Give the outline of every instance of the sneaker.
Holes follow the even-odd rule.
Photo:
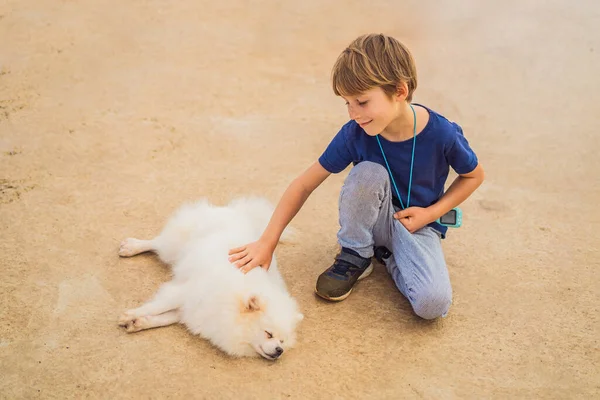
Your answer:
[[[318,278],[315,291],[317,295],[325,299],[333,301],[340,301],[348,297],[357,281],[365,278],[370,275],[373,270],[370,259],[353,255],[342,250],[336,257],[334,264],[320,275]]]

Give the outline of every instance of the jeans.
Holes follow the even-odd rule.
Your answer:
[[[354,166],[347,177],[341,190],[339,202],[339,215],[340,229],[338,233],[338,241],[341,246],[356,251],[360,256],[368,258],[373,256],[374,246],[385,246],[392,252],[392,256],[385,260],[386,269],[391,276],[400,292],[408,299],[415,313],[421,318],[432,319],[446,315],[452,302],[452,289],[441,245],[441,235],[428,225],[412,234],[392,215],[399,210],[392,204],[391,182],[386,168],[376,163],[364,161]]]

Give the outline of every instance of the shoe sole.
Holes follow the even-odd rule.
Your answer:
[[[332,297],[326,296],[318,292],[317,288],[315,288],[315,294],[316,294],[320,297],[326,300],[337,302],[337,301],[341,301],[347,298],[351,293],[353,289],[352,287],[348,292],[341,296],[337,297]],[[372,264],[360,275],[355,284],[359,281],[369,276],[373,271],[373,266]]]

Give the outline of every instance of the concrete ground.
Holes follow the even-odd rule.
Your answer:
[[[600,398],[599,301],[600,160],[597,155],[600,123],[600,9],[595,1],[415,1],[194,1],[97,1],[1,0],[0,13],[0,397],[9,399],[60,398],[348,399],[352,398],[499,399]],[[127,236],[149,237],[157,233],[170,213],[184,202],[205,196],[220,205],[239,195],[261,194],[276,202],[288,183],[315,160],[348,117],[343,103],[330,89],[330,70],[338,54],[357,36],[367,32],[385,32],[407,43],[416,58],[420,79],[415,99],[461,124],[487,173],[486,183],[463,205],[465,225],[443,242],[455,296],[449,317],[432,322],[418,320],[381,265],[344,303],[328,304],[313,296],[314,279],[329,265],[336,249],[337,195],[347,171],[326,181],[312,196],[292,224],[300,231],[297,242],[277,248],[283,274],[305,315],[297,347],[275,363],[260,359],[231,359],[178,325],[129,335],[116,326],[119,313],[146,300],[169,274],[152,254],[124,260],[117,257],[118,241]]]

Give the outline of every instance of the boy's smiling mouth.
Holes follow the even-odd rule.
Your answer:
[[[359,125],[362,129],[363,128],[367,125],[373,121],[371,120],[366,122],[360,123],[359,121]]]

